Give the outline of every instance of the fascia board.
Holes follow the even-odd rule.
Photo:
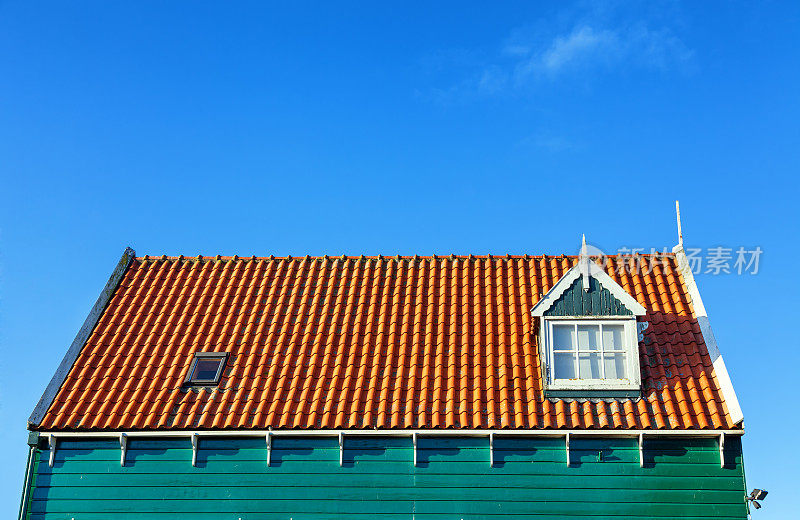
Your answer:
[[[740,424],[743,420],[743,413],[733,387],[731,379],[712,330],[708,316],[683,247],[679,244],[673,248],[676,258],[679,270],[687,287],[692,305],[705,343],[712,362],[714,372],[718,381],[729,413],[734,424]]]
[[[155,437],[167,438],[196,436],[201,437],[257,437],[271,435],[275,437],[281,436],[290,437],[339,436],[343,434],[347,436],[434,436],[443,437],[474,436],[487,436],[491,433],[504,436],[524,436],[562,437],[568,433],[578,436],[613,437],[625,437],[643,435],[653,436],[716,437],[723,433],[727,435],[744,435],[744,429],[630,429],[608,428],[586,429],[432,429],[375,429],[369,430],[347,429],[309,429],[245,430],[217,428],[218,429],[182,430],[168,430],[160,429],[113,431],[41,431],[41,437],[62,439],[87,438],[119,438],[121,433],[130,438],[144,438]]]
[[[580,267],[576,265],[566,272],[546,294],[532,309],[532,315],[540,317],[552,306],[580,275]]]

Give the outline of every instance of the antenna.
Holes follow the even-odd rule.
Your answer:
[[[683,245],[683,237],[682,232],[680,212],[679,202],[677,199],[675,202],[677,222],[678,236],[678,244],[682,249]]]

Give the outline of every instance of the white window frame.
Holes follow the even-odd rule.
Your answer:
[[[607,316],[592,318],[582,317],[578,318],[559,316],[557,317],[543,317],[542,329],[542,345],[544,345],[546,364],[545,368],[546,374],[547,388],[553,390],[598,390],[621,391],[640,391],[641,382],[640,366],[637,333],[637,319],[633,316]],[[624,341],[625,345],[627,378],[623,379],[554,379],[554,356],[552,340],[553,336],[553,325],[560,324],[583,325],[624,324]]]

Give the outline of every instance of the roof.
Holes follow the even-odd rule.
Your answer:
[[[293,257],[135,257],[124,269],[122,278],[40,422],[30,426],[37,430],[268,429],[553,429],[728,429],[734,427],[685,284],[673,253],[652,268],[620,273],[615,257],[607,257],[603,270],[648,311],[640,320],[650,322],[640,347],[643,397],[606,400],[552,399],[544,394],[533,307],[580,258],[573,256]],[[228,362],[218,388],[189,388],[181,386],[195,352],[229,352]]]

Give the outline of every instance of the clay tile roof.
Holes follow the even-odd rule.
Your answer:
[[[570,256],[358,256],[330,257],[138,257],[133,260],[37,429],[51,430],[218,429],[314,428],[329,429],[415,428],[524,429],[566,428],[623,429],[716,429],[733,427],[683,280],[672,256],[649,272],[618,272],[612,257],[604,270],[647,309],[647,341],[640,343],[642,398],[607,401],[547,399],[543,392],[536,325],[529,310],[579,258]],[[189,388],[181,386],[195,352],[229,352],[228,363],[217,388]]]

